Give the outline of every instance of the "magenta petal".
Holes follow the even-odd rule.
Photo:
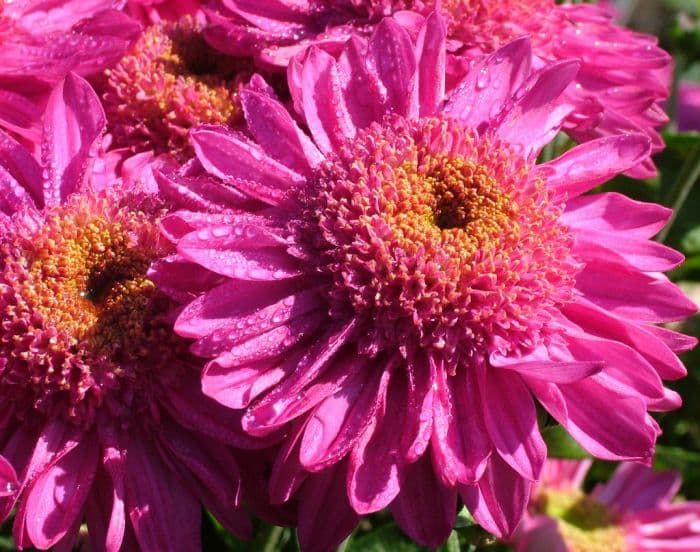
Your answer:
[[[16,472],[11,464],[2,456],[0,456],[0,497],[10,496],[19,489],[19,483]]]
[[[528,382],[537,398],[554,418],[562,424],[577,442],[593,455],[599,458],[613,460],[637,460],[648,461],[652,455],[657,432],[649,420],[644,402],[641,398],[618,392],[597,376],[593,376],[582,381],[566,385],[559,385]],[[609,408],[612,403],[616,408]]]
[[[301,76],[303,115],[317,145],[323,153],[329,153],[341,145],[344,140],[353,138],[356,133],[356,129],[350,117],[341,94],[341,85],[338,67],[336,62],[332,56],[314,46],[310,50],[301,70]]]
[[[406,366],[408,389],[408,401],[403,432],[402,453],[404,460],[408,463],[413,462],[423,455],[430,441],[433,428],[433,403],[435,399],[435,392],[434,385],[435,381],[434,370],[430,369],[429,361],[421,353],[408,360]]]
[[[420,116],[426,116],[433,115],[438,105],[442,102],[445,91],[445,40],[447,31],[444,19],[437,12],[433,12],[426,19],[421,29],[416,46],[418,60],[418,69],[419,81],[418,85],[419,95]]]
[[[199,504],[185,488],[179,478],[162,461],[158,452],[149,438],[141,434],[133,435],[129,442],[125,476],[128,512],[139,545],[146,550],[169,550],[173,543],[177,543],[178,550],[185,552],[195,552],[201,550],[200,539],[201,510]]]
[[[383,86],[374,72],[369,70],[366,63],[367,53],[367,44],[365,40],[354,34],[346,44],[338,61],[339,72],[342,84],[343,94],[349,114],[354,125],[359,129],[369,126],[373,121],[381,119],[385,106],[386,101]]]
[[[185,480],[190,482],[192,492],[198,496],[203,504],[222,524],[226,529],[240,538],[250,538],[252,530],[251,524],[247,514],[239,509],[241,485],[240,474],[233,455],[227,447],[212,440],[205,440],[164,419],[161,423],[161,440],[164,458]],[[171,455],[174,459],[170,460]]]
[[[71,528],[80,514],[92,484],[96,469],[99,449],[95,434],[86,434],[80,443],[41,474],[29,487],[26,492],[26,530],[33,544],[39,548],[44,549],[51,547],[64,537]]]
[[[485,424],[497,452],[511,467],[524,477],[533,481],[539,479],[546,455],[546,446],[538,429],[535,405],[529,390],[518,375],[487,366],[481,378],[481,386],[483,398],[482,408]]]
[[[252,197],[273,205],[280,203],[286,190],[293,185],[303,183],[303,177],[267,155],[259,145],[245,141],[223,127],[203,126],[189,132],[198,159],[209,173],[235,186]]]
[[[499,455],[492,455],[483,476],[476,485],[464,485],[459,488],[461,496],[465,504],[475,519],[483,528],[499,537],[506,538],[511,536],[524,514],[530,495],[532,483],[521,476],[503,461]]]
[[[312,412],[308,419],[301,444],[299,458],[304,467],[311,471],[319,471],[337,462],[356,444],[358,436],[367,428],[378,406],[378,401],[385,393],[389,378],[383,370],[365,370],[358,373],[337,392],[320,403]]]
[[[276,100],[264,94],[245,89],[241,93],[241,101],[250,131],[268,155],[280,161],[299,174],[308,175],[313,167],[317,166],[324,158],[313,143],[299,128],[286,109]]]
[[[390,504],[399,492],[405,468],[400,458],[400,449],[401,433],[395,430],[394,421],[402,418],[406,403],[405,382],[401,371],[394,371],[391,376],[386,394],[380,400],[379,406],[370,425],[358,441],[350,456],[350,468],[348,474],[348,495],[354,510],[361,514],[374,513]]]
[[[481,477],[492,449],[492,444],[485,427],[482,415],[482,403],[478,388],[475,370],[459,371],[455,376],[447,376],[441,366],[436,372],[437,386],[434,403],[434,426],[431,449],[437,473],[445,485],[451,486],[458,482],[465,483],[473,483]]]
[[[56,205],[78,189],[81,183],[93,150],[105,127],[106,121],[104,111],[97,95],[89,84],[82,78],[71,73],[51,91],[44,118],[42,153],[42,164],[44,168],[44,198],[47,205]]]
[[[562,103],[561,94],[574,78],[578,70],[580,63],[574,59],[551,64],[532,75],[515,96],[511,107],[501,114],[496,133],[499,137],[513,144],[522,146],[526,156],[536,156],[544,145],[550,141],[559,130],[564,120],[572,110],[572,106]]]
[[[42,173],[41,168],[29,151],[0,129],[0,210],[10,215],[21,208],[33,204],[40,209],[44,205],[42,188]]]
[[[387,98],[387,109],[401,115],[416,116],[418,112],[418,91],[416,55],[408,32],[393,19],[386,17],[378,24],[369,42],[368,57],[367,61],[369,69],[374,72],[386,88]]]
[[[626,270],[617,264],[598,262],[588,262],[584,269],[577,276],[576,287],[589,300],[600,307],[609,310],[614,314],[627,319],[645,322],[665,322],[683,319],[696,313],[698,308],[678,287],[661,274],[650,274]]]
[[[447,100],[444,110],[446,115],[460,119],[466,124],[476,128],[497,116],[504,107],[505,103],[521,85],[530,72],[530,64],[532,56],[530,37],[522,37],[511,42],[490,55],[481,59],[460,83],[456,87]]]
[[[123,480],[114,481],[102,466],[98,466],[97,472],[90,493],[87,498],[85,508],[85,516],[89,531],[90,546],[97,552],[119,552],[123,543],[126,524],[123,499]]]
[[[301,440],[306,425],[304,420],[298,420],[292,424],[288,434],[283,442],[275,459],[270,476],[269,485],[270,502],[277,504],[288,501],[308,476],[309,472],[301,465],[299,459]]]
[[[457,501],[457,490],[445,487],[438,479],[430,460],[430,455],[426,454],[416,462],[408,466],[406,470],[406,480],[411,484],[404,485],[399,494],[390,506],[391,511],[398,524],[411,538],[424,546],[432,548],[440,546],[449,536],[454,523]]]
[[[569,197],[574,197],[589,190],[628,169],[635,166],[648,156],[650,151],[649,139],[643,135],[618,135],[593,140],[577,146],[555,159],[537,167],[536,172],[545,177],[549,186],[560,194],[565,194]],[[600,196],[590,196],[590,201],[595,201]]]
[[[210,232],[202,230],[188,234],[178,242],[178,252],[185,258],[221,275],[241,280],[256,281],[277,281],[298,276],[303,273],[299,263],[281,247],[263,247],[259,249],[230,245],[225,241],[213,240]]]
[[[333,549],[341,543],[352,531],[359,521],[359,517],[350,505],[346,494],[345,475],[347,468],[347,462],[342,462],[336,466],[325,470],[308,478],[299,492],[299,542],[304,552],[325,552]]]

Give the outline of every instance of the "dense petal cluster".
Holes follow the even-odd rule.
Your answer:
[[[97,96],[88,83],[72,73],[50,95],[44,119],[41,164],[7,134],[0,135],[1,214],[0,253],[0,403],[3,411],[0,452],[12,462],[19,478],[2,462],[3,490],[0,511],[3,518],[17,505],[13,534],[18,547],[72,547],[83,521],[87,522],[92,547],[104,550],[134,549],[163,550],[175,539],[183,550],[198,550],[201,502],[230,530],[244,537],[249,530],[249,519],[239,510],[241,485],[236,461],[228,445],[251,446],[240,430],[240,416],[217,405],[199,392],[198,369],[187,349],[188,343],[171,332],[172,301],[155,287],[148,275],[149,264],[172,250],[157,228],[166,204],[146,190],[116,180],[106,187],[97,186],[91,175],[95,146],[104,130],[105,118]]]
[[[588,494],[581,489],[583,480],[590,466],[590,461],[550,460],[546,465],[542,478],[535,490],[526,516],[512,541],[517,552],[533,552],[543,550],[581,552],[660,552],[669,550],[691,552],[700,545],[700,502],[671,502],[681,485],[680,474],[670,471],[655,472],[644,466],[626,463],[620,465],[607,483],[598,485]]]
[[[535,163],[540,150],[560,129],[572,110],[566,91],[575,78],[580,63],[568,60],[533,69],[530,41],[521,38],[476,61],[467,75],[445,96],[446,30],[439,14],[421,21],[415,39],[396,19],[383,19],[368,40],[354,35],[335,57],[318,47],[302,53],[289,64],[289,82],[294,109],[310,131],[309,137],[258,77],[241,94],[248,135],[215,126],[203,126],[190,133],[198,160],[179,171],[163,170],[157,176],[163,194],[187,209],[165,217],[161,228],[177,247],[177,255],[155,262],[151,276],[170,295],[187,303],[174,326],[179,335],[196,339],[191,351],[210,360],[202,375],[202,390],[225,406],[244,410],[243,429],[261,438],[284,428],[288,432],[272,471],[270,491],[274,503],[298,496],[301,546],[325,549],[340,541],[362,515],[389,506],[398,523],[417,541],[435,547],[450,533],[458,493],[480,524],[497,535],[510,535],[519,520],[547,456],[536,417],[536,400],[596,457],[649,462],[660,427],[647,412],[678,407],[680,398],[661,382],[686,373],[675,354],[692,346],[695,340],[654,325],[692,315],[697,308],[661,273],[681,263],[681,254],[650,240],[670,215],[665,207],[635,202],[615,193],[580,195],[615,175],[639,164],[649,154],[649,139],[642,135],[607,136],[582,145],[545,164]]]
[[[120,2],[112,0],[98,0],[86,2],[81,0],[62,0],[51,2],[40,0],[16,0],[0,2],[0,126],[36,144],[40,143],[40,128],[41,108],[45,103],[51,87],[72,71],[84,76],[94,75],[119,59],[139,32],[138,24],[118,9]]]
[[[656,129],[668,121],[661,104],[668,97],[671,68],[671,57],[657,46],[655,38],[630,31],[613,23],[613,13],[606,7],[589,4],[555,4],[554,0],[443,0],[438,7],[446,19],[450,62],[448,66],[449,84],[460,79],[472,60],[479,55],[492,52],[511,40],[526,34],[532,38],[534,63],[540,66],[547,62],[576,58],[581,60],[580,71],[563,95],[575,106],[563,128],[578,142],[625,132],[645,132],[652,140],[652,152],[658,152],[664,145]],[[242,0],[216,2],[216,8],[209,11],[210,27],[206,34],[212,45],[233,55],[254,56],[264,65],[285,67],[297,52],[314,43],[334,54],[351,35],[367,36],[383,17],[395,13],[398,21],[415,36],[423,18],[436,8],[437,3],[429,0],[380,0],[353,2],[322,0],[302,4],[287,0],[259,3]],[[630,173],[638,178],[654,175],[654,164],[647,158],[642,165],[633,168]]]

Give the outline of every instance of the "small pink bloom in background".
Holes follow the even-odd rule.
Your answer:
[[[173,302],[157,289],[147,273],[151,261],[171,253],[173,247],[161,236],[157,224],[165,212],[164,203],[138,185],[139,180],[94,179],[94,157],[106,120],[97,95],[85,80],[71,73],[52,90],[43,119],[41,163],[8,135],[0,131],[0,361],[3,367],[0,376],[0,450],[19,473],[18,482],[3,461],[0,465],[0,494],[17,491],[0,501],[0,518],[17,506],[13,535],[18,546],[45,549],[55,546],[71,547],[84,520],[87,524],[92,545],[96,550],[169,550],[199,550],[202,503],[235,535],[247,536],[251,522],[240,509],[241,479],[231,445],[257,449],[266,442],[252,439],[240,430],[240,416],[200,393],[198,367],[187,350],[189,343],[172,333]]]
[[[676,112],[678,130],[682,132],[693,131],[700,131],[700,83],[688,81],[680,81],[678,86]]]
[[[509,536],[519,522],[548,453],[537,425],[536,400],[591,453],[604,459],[649,462],[660,428],[647,411],[676,409],[681,399],[661,382],[686,375],[675,353],[691,348],[696,340],[655,325],[694,314],[696,306],[661,273],[680,264],[682,255],[651,240],[671,214],[664,206],[637,202],[615,193],[580,195],[646,159],[651,145],[645,135],[619,135],[592,140],[545,164],[535,163],[542,148],[554,137],[573,109],[566,91],[578,72],[579,61],[563,61],[532,68],[531,42],[523,37],[478,60],[461,82],[445,95],[446,30],[443,18],[434,14],[422,20],[414,38],[395,18],[382,19],[368,40],[354,35],[335,57],[316,46],[289,62],[289,82],[294,108],[310,132],[307,136],[259,76],[240,95],[249,133],[243,134],[222,126],[202,126],[190,132],[197,159],[178,172],[166,168],[156,174],[163,195],[186,209],[165,217],[161,228],[177,247],[177,254],[155,262],[151,276],[169,295],[186,303],[174,327],[179,334],[196,339],[192,352],[209,359],[202,376],[203,392],[230,408],[245,409],[243,428],[260,439],[283,428],[288,433],[271,474],[271,501],[299,500],[299,535],[303,550],[325,550],[343,540],[361,516],[389,507],[398,523],[413,539],[437,547],[451,531],[458,493],[479,523],[495,534]]]
[[[621,463],[607,483],[598,485],[588,494],[581,489],[583,480],[590,466],[590,461],[550,460],[545,464],[542,479],[535,487],[527,514],[512,541],[517,552],[599,552],[694,552],[700,549],[700,501],[671,502],[681,485],[680,474],[672,471],[654,471],[647,467],[629,463]]]
[[[633,32],[614,23],[612,8],[587,4],[555,4],[554,0],[442,0],[441,11],[447,22],[449,83],[460,79],[469,64],[478,55],[491,52],[513,39],[526,34],[531,35],[533,62],[538,67],[552,61],[576,58],[581,60],[579,73],[563,94],[575,107],[562,128],[580,143],[602,136],[639,132],[647,134],[652,141],[651,154],[661,150],[664,144],[656,129],[668,121],[660,104],[667,98],[670,84],[671,56],[657,46],[655,37]],[[274,0],[267,2],[244,0],[227,0],[214,3],[215,7],[207,10],[210,22],[207,36],[212,45],[234,55],[255,56],[262,65],[285,67],[294,54],[313,43],[335,54],[352,34],[367,36],[383,16],[395,13],[397,20],[415,35],[423,17],[435,8],[435,2],[418,0],[377,0],[365,1],[323,0],[301,3],[291,0]],[[631,177],[646,178],[655,175],[654,163],[647,156],[640,165],[629,170]]]

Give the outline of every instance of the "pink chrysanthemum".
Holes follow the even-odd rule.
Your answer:
[[[52,87],[72,71],[84,76],[96,74],[115,62],[124,54],[130,41],[139,33],[139,24],[117,9],[122,3],[114,0],[60,0],[49,2],[41,0],[0,1],[0,127],[11,131],[33,143],[40,142],[40,120],[42,107]]]
[[[186,16],[176,22],[167,21],[155,24],[146,29],[127,55],[106,72],[107,81],[103,97],[109,125],[108,129],[114,140],[115,146],[130,148],[135,152],[148,150],[188,157],[187,131],[193,126],[204,123],[236,124],[242,116],[237,96],[240,85],[250,77],[250,69],[240,62],[216,52],[205,43],[201,35],[203,24],[194,17]]]
[[[490,53],[509,41],[525,34],[531,35],[533,49],[533,63],[539,66],[552,61],[576,58],[581,60],[580,72],[563,94],[575,107],[563,127],[577,142],[627,132],[644,132],[652,139],[652,154],[663,148],[663,142],[656,129],[668,121],[660,103],[667,98],[670,83],[671,57],[657,46],[655,37],[635,33],[612,23],[613,14],[609,8],[588,4],[555,4],[554,0],[441,0],[440,9],[447,22],[448,47],[452,55],[447,71],[460,79],[468,62],[483,53]],[[397,19],[415,35],[423,17],[435,8],[436,2],[429,0],[320,0],[304,3],[287,0],[252,2],[245,0],[217,1],[216,8],[209,11],[210,27],[206,33],[213,46],[236,55],[255,55],[261,64],[285,67],[295,53],[313,43],[335,53],[352,34],[367,35],[384,16],[396,13]],[[636,177],[652,177],[655,171],[652,161],[647,157],[642,164],[629,172]]]
[[[240,95],[251,138],[222,127],[204,126],[190,133],[203,175],[191,165],[181,174],[163,170],[158,177],[163,193],[177,198],[190,209],[165,217],[161,228],[177,245],[177,255],[154,264],[154,279],[170,294],[189,301],[176,322],[176,332],[197,339],[191,351],[210,360],[202,374],[203,391],[228,407],[245,410],[245,430],[261,437],[284,426],[289,433],[272,473],[271,500],[300,496],[299,535],[305,550],[325,549],[344,537],[361,515],[389,506],[400,525],[417,541],[435,547],[450,533],[458,492],[478,521],[495,534],[509,535],[518,522],[547,454],[538,428],[535,399],[596,457],[650,461],[659,427],[646,411],[676,408],[681,400],[661,384],[686,372],[674,353],[691,347],[695,340],[654,325],[688,316],[697,309],[661,272],[681,263],[681,254],[648,239],[662,227],[670,211],[614,194],[580,195],[639,162],[650,150],[645,136],[615,136],[590,141],[541,166],[535,159],[572,110],[561,96],[576,74],[578,61],[559,62],[531,72],[530,41],[520,38],[481,60],[445,99],[445,27],[439,15],[428,16],[414,45],[407,31],[392,18],[383,19],[370,39],[351,38],[337,59],[316,47],[290,64],[289,81],[295,107],[311,133],[310,139],[256,78]],[[220,278],[213,287],[205,279]]]
[[[527,514],[512,541],[517,552],[539,552],[544,550],[556,552],[694,552],[700,548],[700,502],[671,502],[680,487],[680,474],[671,471],[655,472],[646,467],[628,463],[620,464],[608,483],[597,485],[589,495],[580,489],[590,465],[590,461],[551,460],[546,463],[542,478],[534,490]]]
[[[260,446],[240,431],[240,417],[201,394],[197,369],[187,351],[188,343],[171,333],[171,300],[157,289],[147,274],[150,262],[171,252],[171,246],[159,234],[158,223],[164,212],[162,203],[145,191],[116,181],[109,187],[95,186],[89,161],[106,122],[95,91],[81,78],[71,73],[51,94],[44,118],[41,165],[6,134],[0,134],[0,313],[0,402],[2,410],[0,450],[17,469],[20,478],[14,498],[0,501],[0,517],[4,517],[18,504],[13,534],[18,546],[44,549],[57,545],[71,546],[84,519],[87,523],[92,544],[96,550],[168,550],[175,541],[179,550],[199,550],[201,502],[234,533],[245,536],[249,522],[239,507],[240,482],[236,463],[228,445]]]

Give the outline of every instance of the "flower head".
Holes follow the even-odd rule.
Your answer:
[[[104,97],[110,132],[117,147],[126,147],[136,151],[154,150],[158,153],[170,153],[179,157],[187,155],[187,131],[193,126],[204,122],[234,125],[239,121],[241,114],[238,98],[238,88],[250,75],[245,63],[236,61],[213,50],[205,43],[201,35],[203,24],[194,17],[186,16],[175,22],[163,21],[147,28],[128,54],[113,67],[106,71],[107,81]]]
[[[256,79],[240,94],[249,135],[210,125],[191,132],[201,174],[161,171],[157,177],[164,193],[188,209],[165,217],[162,230],[177,246],[178,256],[153,265],[153,279],[176,298],[187,302],[174,327],[180,335],[197,339],[191,351],[209,359],[202,376],[203,391],[228,407],[245,409],[243,428],[260,438],[282,427],[289,432],[273,470],[270,493],[274,502],[298,495],[301,545],[331,546],[353,528],[358,516],[389,506],[400,525],[417,541],[436,547],[451,530],[458,492],[481,525],[504,536],[515,528],[547,455],[536,417],[535,399],[588,450],[601,458],[649,461],[659,428],[647,411],[676,408],[679,397],[663,387],[661,378],[679,378],[686,372],[673,352],[689,348],[695,341],[653,324],[690,315],[697,308],[660,273],[680,263],[680,254],[648,239],[662,227],[670,212],[661,206],[634,202],[618,194],[579,195],[639,162],[650,151],[647,137],[625,135],[592,140],[543,165],[535,163],[540,150],[557,132],[572,109],[561,96],[577,73],[577,61],[557,62],[532,71],[530,41],[520,38],[485,58],[445,97],[445,27],[439,15],[430,15],[415,40],[392,18],[383,19],[369,40],[353,37],[336,58],[316,47],[290,62],[289,79],[294,106],[312,135],[304,134],[284,107]],[[184,267],[207,270],[196,279],[179,277]]]
[[[652,141],[652,153],[663,148],[663,142],[656,129],[668,121],[661,105],[669,93],[671,57],[657,46],[653,37],[636,33],[612,23],[613,14],[609,8],[588,4],[557,4],[552,0],[442,0],[439,8],[446,21],[449,50],[448,85],[461,79],[470,62],[480,55],[492,52],[512,40],[526,34],[531,36],[533,63],[538,66],[557,60],[581,59],[580,71],[563,94],[575,108],[562,126],[575,140],[580,141],[627,132],[647,134]],[[254,4],[237,0],[216,3],[217,8],[209,11],[210,26],[206,38],[217,48],[236,55],[253,55],[264,65],[284,67],[297,52],[314,43],[333,53],[337,52],[352,34],[368,35],[383,16],[395,13],[398,21],[415,36],[423,19],[438,4],[430,0],[380,0],[351,2],[327,0],[307,3],[302,9],[297,3],[282,1]],[[647,158],[629,173],[636,177],[648,177],[654,175],[654,164]]]
[[[671,502],[680,487],[680,474],[670,471],[654,472],[650,468],[625,462],[619,466],[608,483],[597,485],[590,494],[580,488],[590,465],[590,461],[549,460],[545,466],[542,479],[535,488],[526,516],[514,537],[513,543],[517,552],[532,552],[542,550],[582,552],[594,552],[606,550],[613,552],[632,552],[672,550],[688,551],[695,550],[700,542],[700,502]]]
[[[117,550],[133,537],[142,549],[166,549],[174,538],[185,548],[195,547],[199,538],[200,502],[206,504],[230,530],[243,535],[248,531],[248,518],[238,509],[240,484],[235,458],[227,445],[251,442],[237,429],[239,419],[200,393],[196,367],[187,351],[188,343],[171,332],[172,301],[155,287],[148,275],[149,263],[171,253],[171,246],[160,235],[158,224],[166,205],[146,190],[114,180],[107,186],[98,185],[92,176],[92,157],[105,125],[104,113],[90,84],[72,73],[52,91],[44,117],[41,164],[7,134],[0,134],[1,213],[0,254],[0,363],[0,402],[4,414],[1,429],[6,437],[0,450],[20,472],[14,495],[0,503],[3,518],[18,504],[14,535],[18,546],[45,549],[58,544],[72,545],[85,518],[93,544],[98,549]],[[3,478],[10,479],[3,464]]]
[[[700,85],[694,82],[688,81],[681,81],[678,86],[677,109],[677,122],[679,131],[685,132],[688,131],[700,131]]]

